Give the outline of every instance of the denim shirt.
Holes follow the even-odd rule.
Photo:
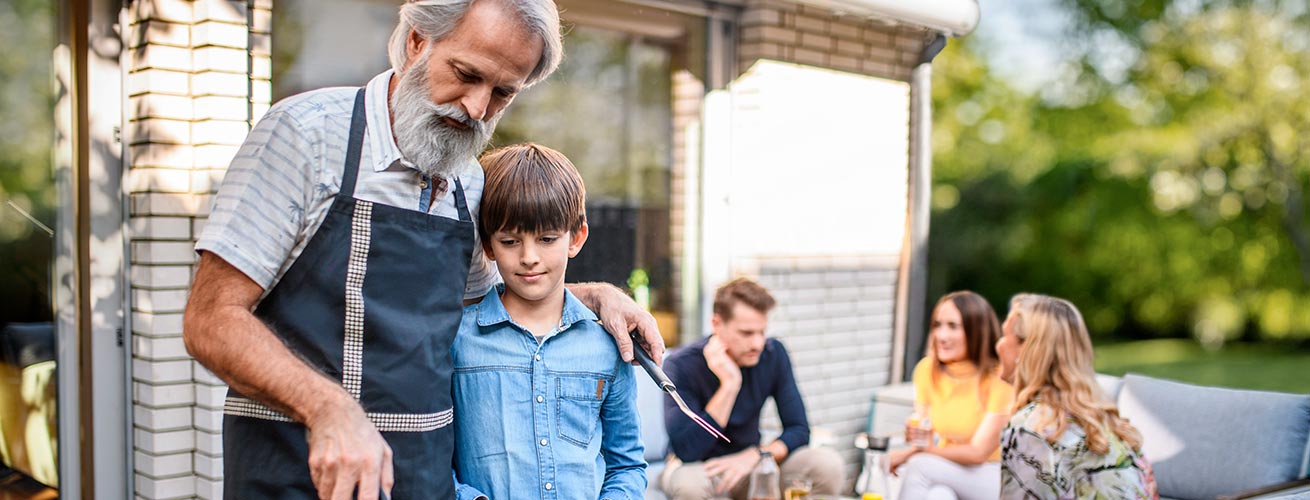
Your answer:
[[[465,307],[461,326],[453,345],[456,452],[457,497],[463,500],[486,494],[491,500],[536,498],[547,499],[642,499],[647,485],[633,368],[621,360],[615,342],[599,323],[595,315],[566,290],[562,318],[556,330],[540,344],[530,332],[513,322],[499,299],[504,287],[500,284],[479,303]]]

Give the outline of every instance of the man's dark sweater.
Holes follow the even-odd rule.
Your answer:
[[[665,398],[665,422],[672,452],[683,462],[697,462],[733,453],[760,443],[759,423],[761,410],[768,397],[773,396],[784,430],[779,438],[791,452],[809,443],[809,428],[804,406],[794,378],[789,357],[783,345],[775,339],[767,339],[758,364],[753,367],[741,367],[742,383],[726,426],[720,426],[705,412],[705,406],[721,384],[707,364],[702,351],[710,337],[706,337],[675,351],[665,362],[664,369],[689,407],[709,423],[717,427],[733,441],[729,444],[714,438],[685,416],[670,398]]]

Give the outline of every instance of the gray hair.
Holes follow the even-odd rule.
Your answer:
[[[440,41],[456,27],[476,0],[410,0],[400,7],[399,21],[388,42],[388,56],[393,69],[399,74],[410,62],[406,47],[411,31],[415,31],[430,42]],[[557,68],[563,56],[563,46],[558,9],[553,0],[497,0],[512,7],[518,14],[524,28],[543,41],[541,58],[526,80],[527,87],[546,78]]]

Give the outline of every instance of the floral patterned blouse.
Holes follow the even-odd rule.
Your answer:
[[[1119,499],[1152,500],[1158,498],[1150,467],[1144,458],[1111,433],[1108,452],[1104,454],[1095,453],[1086,447],[1086,434],[1078,423],[1072,421],[1055,443],[1048,442],[1037,427],[1044,416],[1038,403],[1032,402],[1015,412],[1002,434],[1001,500],[1102,500]]]

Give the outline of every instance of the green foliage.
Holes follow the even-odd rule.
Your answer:
[[[0,3],[0,46],[6,47],[6,55],[0,55],[0,129],[0,325],[12,321],[42,321],[50,319],[50,265],[54,246],[52,237],[46,230],[54,225],[57,203],[52,158],[55,125],[53,63],[55,56],[55,3],[38,0],[13,0]]]
[[[934,91],[935,204],[930,251],[933,293],[972,287],[1001,305],[1015,291],[1034,291],[1068,297],[1081,307],[1093,332],[1140,337],[1191,335],[1210,347],[1239,338],[1310,338],[1310,206],[1304,194],[1310,183],[1310,41],[1310,16],[1290,2],[1200,2],[1067,0],[1081,23],[1071,47],[1087,47],[1109,35],[1125,41],[1119,56],[1133,59],[1127,70],[1117,74],[1098,65],[1096,51],[1087,52],[1082,72],[1057,85],[1078,96],[1076,100],[1055,94],[1025,95],[992,76],[968,40],[951,45],[938,61]]]
[[[1244,389],[1268,390],[1295,393],[1310,394],[1310,379],[1300,375],[1310,363],[1310,354],[1291,344],[1266,343],[1258,344],[1241,342],[1231,343],[1221,350],[1210,350],[1193,341],[1182,339],[1155,339],[1149,340],[1111,343],[1096,345],[1096,370],[1101,373],[1119,376],[1129,372],[1199,384]]]

